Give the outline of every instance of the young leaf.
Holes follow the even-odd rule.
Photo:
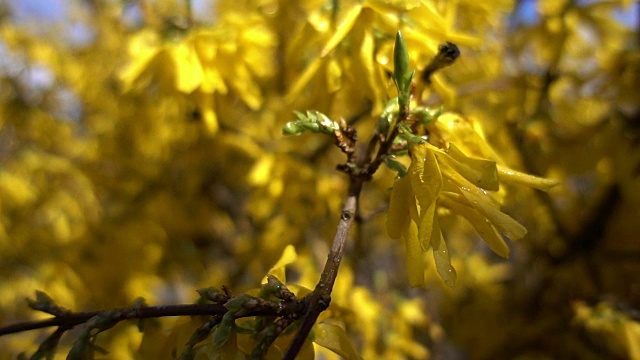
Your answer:
[[[221,322],[215,328],[212,338],[212,345],[216,348],[220,348],[230,339],[234,332],[235,324],[235,315],[232,311],[228,311],[223,317]]]
[[[304,132],[304,128],[296,121],[290,121],[285,124],[282,129],[282,134],[285,135],[296,135],[296,136],[301,134]]]

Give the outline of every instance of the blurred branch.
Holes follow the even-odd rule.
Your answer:
[[[222,304],[183,304],[181,305],[157,306],[124,308],[115,310],[118,314],[119,321],[125,320],[180,316],[211,315],[221,315],[228,311]],[[70,312],[56,316],[50,319],[23,322],[10,325],[4,327],[0,327],[0,336],[21,332],[57,326],[58,327],[71,328],[86,322],[90,319],[107,311],[115,311],[113,310],[99,310],[101,311],[81,312]]]
[[[427,84],[431,84],[431,76],[437,71],[454,63],[456,59],[460,56],[460,51],[454,43],[450,42],[446,42],[445,44],[441,44],[438,49],[438,53],[436,55],[427,66],[423,71],[421,75],[422,80]]]
[[[127,320],[182,316],[206,316],[223,315],[230,311],[225,304],[241,296],[240,295],[223,303],[207,304],[187,304],[156,306],[133,306],[129,308],[83,312],[68,312],[49,319],[17,323],[0,328],[0,336],[50,327],[58,327],[69,329],[87,322],[91,319],[109,312],[113,314],[109,317],[117,322]],[[300,301],[288,301],[286,302],[264,302],[253,308],[243,312],[236,317],[267,316],[287,316],[301,312]]]
[[[556,265],[570,261],[580,256],[591,254],[604,237],[607,224],[614,215],[616,207],[622,199],[618,185],[612,185],[606,191],[599,202],[592,209],[588,217],[582,221],[584,225],[579,232],[574,235],[567,238],[568,249],[560,256],[552,258],[552,263]]]

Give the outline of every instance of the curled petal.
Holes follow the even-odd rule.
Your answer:
[[[457,277],[456,271],[451,264],[449,252],[446,243],[442,237],[442,232],[438,229],[436,235],[440,238],[438,247],[433,249],[433,253],[437,271],[440,276],[446,285],[450,287],[454,287]]]
[[[436,206],[437,202],[433,201],[427,210],[422,213],[419,227],[418,232],[418,236],[421,242],[422,247],[423,251],[427,251],[431,246],[432,239],[435,232],[440,229],[433,225],[437,225],[437,215]]]
[[[508,215],[502,212],[486,200],[467,188],[462,188],[462,194],[472,205],[476,209],[494,225],[503,234],[513,240],[522,238],[527,232],[526,228]]]
[[[455,199],[461,195],[445,192],[444,192],[440,198],[440,203],[444,206],[450,209],[456,213],[466,218],[469,223],[473,226],[476,231],[493,251],[500,256],[505,258],[509,258],[509,248],[502,237],[488,219],[484,217],[475,209],[462,203],[458,200]]]
[[[496,162],[489,160],[470,157],[466,155],[454,144],[450,143],[449,148],[446,153],[442,152],[436,153],[439,159],[445,162],[464,177],[475,185],[484,189],[495,191],[499,190],[498,172]]]
[[[428,149],[426,145],[422,145],[413,146],[411,150],[411,163],[408,172],[411,180],[411,184],[422,213],[428,209],[435,200],[442,188],[443,182],[439,166],[434,153]]]
[[[500,166],[498,166],[498,175],[500,180],[506,183],[514,184],[519,185],[523,185],[535,188],[543,191],[547,191],[559,183],[556,180],[538,177],[513,170]]]

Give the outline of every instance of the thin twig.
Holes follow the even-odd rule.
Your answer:
[[[203,316],[222,315],[229,311],[223,304],[180,304],[178,305],[139,307],[126,308],[115,310],[118,314],[117,319],[119,321],[134,319],[140,319],[181,316]],[[55,326],[70,328],[85,323],[92,318],[96,316],[112,310],[71,313],[44,320],[30,321],[13,324],[0,328],[0,336],[26,331],[46,328]],[[243,313],[241,317],[260,316],[268,315],[281,316],[293,314],[302,310],[299,301],[280,304],[271,308],[267,307],[257,308],[254,310]]]
[[[284,356],[283,359],[288,360],[294,360],[296,356],[300,351],[319,315],[328,308],[331,298],[331,294],[338,272],[344,252],[345,246],[350,229],[356,216],[357,204],[362,187],[363,177],[351,176],[350,186],[347,199],[342,211],[339,224],[323,271],[321,277],[314,290],[307,298],[308,301],[306,305],[307,311],[302,323],[295,337]]]

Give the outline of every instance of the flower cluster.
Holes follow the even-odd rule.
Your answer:
[[[509,249],[501,234],[513,240],[522,238],[526,233],[526,229],[514,219],[500,210],[500,182],[521,184],[547,191],[554,185],[554,181],[525,174],[497,165],[496,161],[486,159],[493,152],[482,137],[473,127],[470,121],[452,113],[445,113],[428,126],[431,140],[409,145],[411,163],[406,175],[396,179],[392,190],[386,227],[390,237],[405,240],[409,278],[411,286],[423,286],[425,262],[423,253],[432,248],[437,271],[447,285],[454,286],[457,271],[451,266],[449,252],[438,221],[438,209],[447,209],[466,218],[491,249],[497,254],[506,258],[509,254]]]
[[[277,41],[271,30],[266,25],[264,19],[254,14],[248,16],[231,12],[226,14],[218,26],[190,31],[186,36],[175,39],[162,39],[160,34],[151,30],[145,30],[133,36],[129,44],[130,62],[121,70],[120,78],[125,91],[159,87],[163,94],[185,96],[195,105],[210,133],[215,133],[219,127],[215,107],[216,95],[223,96],[232,92],[251,110],[258,110],[264,102],[259,80],[267,78],[273,74],[274,65],[270,63]]]

